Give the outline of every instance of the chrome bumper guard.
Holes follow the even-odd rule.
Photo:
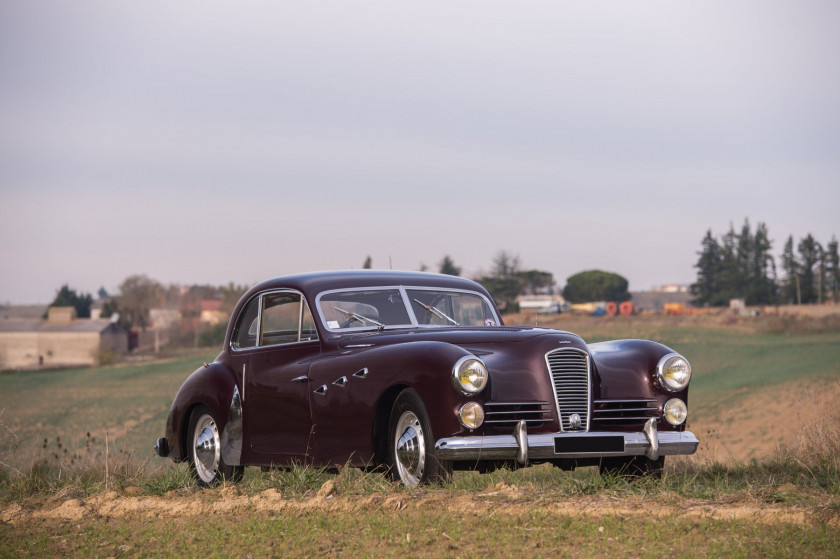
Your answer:
[[[671,455],[694,454],[700,441],[690,431],[657,433],[655,419],[649,419],[642,432],[564,432],[528,435],[525,421],[518,422],[512,435],[503,435],[442,438],[435,443],[435,455],[443,460],[515,460],[524,465],[531,459],[565,459],[643,455],[654,460],[660,456]],[[561,446],[574,447],[578,443],[586,443],[579,446],[599,446],[599,439],[605,442],[609,440],[616,449],[595,451],[579,450],[557,450]],[[619,450],[614,442],[623,437],[623,450]]]

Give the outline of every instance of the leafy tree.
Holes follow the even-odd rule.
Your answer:
[[[503,250],[494,257],[493,262],[494,266],[492,274],[494,277],[503,278],[507,278],[515,276],[520,271],[520,260],[518,255],[513,255]]]
[[[508,311],[515,311],[515,301],[522,288],[522,279],[519,275],[519,268],[520,264],[519,257],[501,250],[494,258],[494,266],[491,274],[475,279],[488,290],[501,310]]]
[[[563,296],[569,301],[575,303],[598,301],[610,301],[621,302],[631,299],[628,290],[628,281],[623,277],[614,273],[597,270],[589,270],[570,276],[563,291]]]
[[[365,269],[371,269],[372,267],[372,260],[370,256],[368,255],[363,263],[362,268]]]
[[[57,293],[52,303],[49,304],[48,307],[74,307],[78,318],[90,318],[91,315],[90,310],[93,300],[91,294],[79,294],[74,290],[69,288],[68,284],[64,284]]]
[[[150,324],[149,311],[164,300],[164,288],[160,283],[149,278],[145,275],[132,275],[125,279],[119,287],[121,293],[118,299],[118,304],[121,311],[121,319],[128,327],[137,327],[145,330]]]
[[[103,304],[100,314],[100,318],[109,318],[118,312],[117,302],[113,300],[106,300]]]
[[[521,293],[529,295],[546,295],[552,293],[555,283],[552,273],[545,271],[533,269],[534,270],[526,270],[518,272],[517,275],[520,279],[521,283]]]
[[[443,259],[439,265],[439,273],[444,274],[455,276],[460,276],[462,269],[454,264],[451,258],[446,254]]]
[[[222,297],[222,308],[226,313],[231,313],[241,297],[250,288],[246,285],[238,285],[231,281],[226,285],[220,286],[218,289]]]

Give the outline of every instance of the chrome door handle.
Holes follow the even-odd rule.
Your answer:
[[[308,382],[309,378],[305,375],[304,375],[292,379],[291,382],[302,383]]]

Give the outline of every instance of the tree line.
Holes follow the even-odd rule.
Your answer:
[[[519,255],[501,249],[495,256],[491,269],[487,272],[482,272],[471,278],[487,288],[500,310],[507,312],[514,312],[518,310],[516,299],[521,295],[550,295],[555,293],[556,282],[551,272],[537,269],[527,269],[523,267]],[[613,301],[622,302],[630,299],[627,280],[618,274],[596,270],[588,270],[570,276],[562,292],[563,298],[572,303],[595,301]],[[458,276],[462,276],[462,268],[456,265],[449,255],[445,255],[438,265],[438,273]],[[362,267],[367,270],[372,267],[372,257],[367,256]],[[421,263],[419,271],[428,271],[428,267]]]
[[[701,243],[697,264],[697,280],[691,287],[695,305],[705,306],[725,306],[733,299],[744,299],[747,305],[820,303],[828,301],[838,302],[840,298],[840,261],[836,236],[823,247],[810,233],[795,243],[792,234],[787,238],[781,257],[781,278],[772,252],[773,246],[766,224],[759,222],[754,231],[747,219],[738,232],[731,224],[729,231],[717,239],[709,228]]]

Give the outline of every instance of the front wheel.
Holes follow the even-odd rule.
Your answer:
[[[224,480],[237,482],[242,479],[244,472],[244,466],[231,466],[224,463],[221,454],[221,440],[216,421],[209,410],[203,406],[198,406],[193,411],[190,417],[188,442],[191,443],[189,448],[190,458],[190,469],[198,484],[202,486],[212,486]]]
[[[451,464],[440,460],[434,454],[434,440],[426,411],[422,401],[414,390],[407,389],[398,396],[393,406],[389,426],[389,443],[388,456],[391,475],[408,487],[412,487],[440,480],[448,480],[451,476]]]

